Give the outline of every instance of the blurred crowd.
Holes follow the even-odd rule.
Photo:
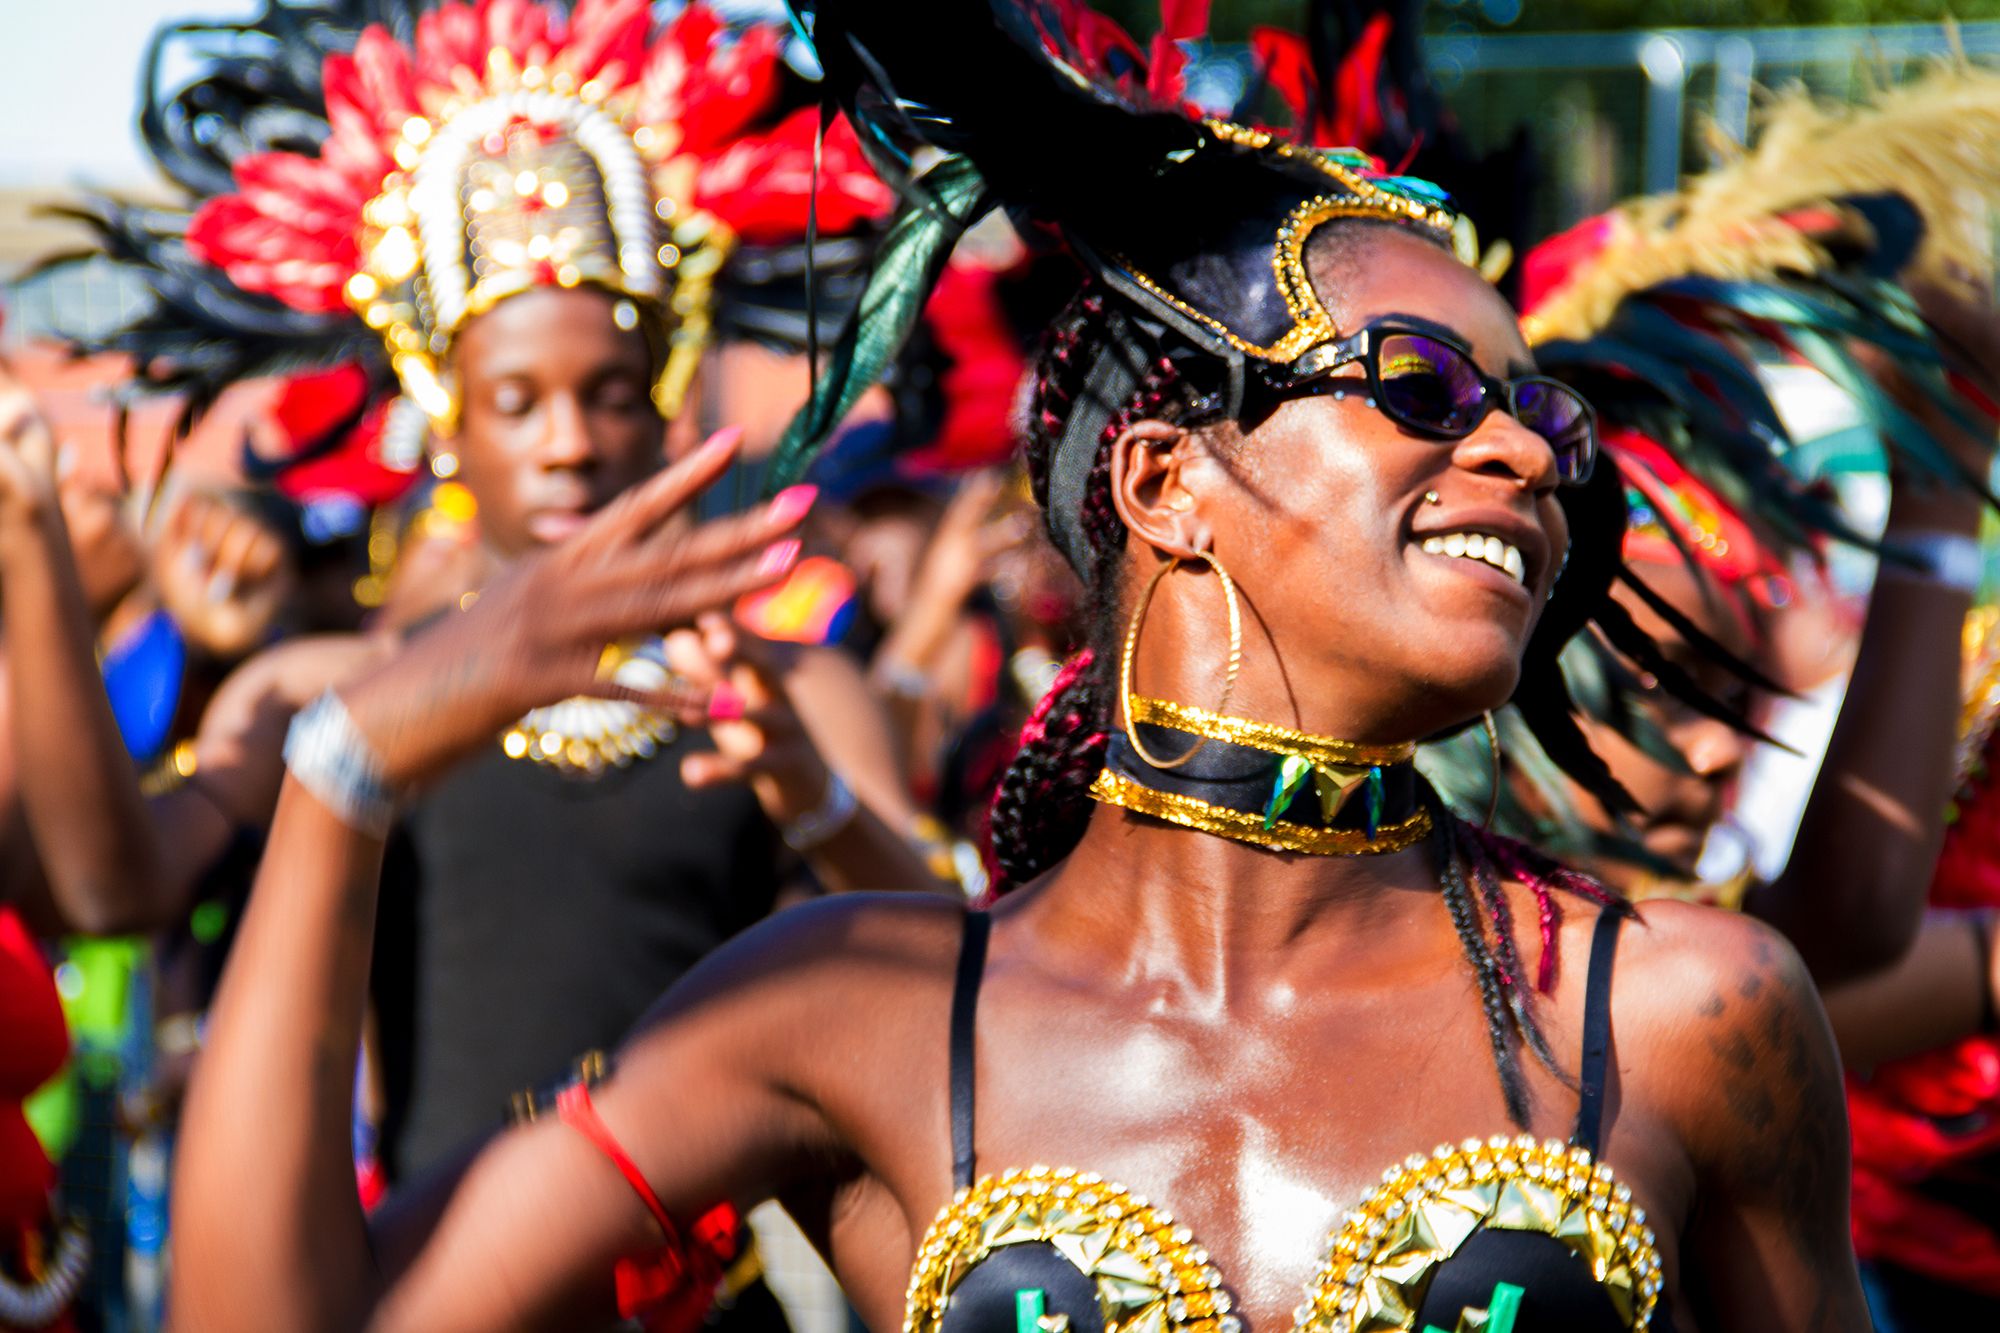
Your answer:
[[[208,412],[204,449],[143,450],[53,410],[28,361],[0,366],[0,1328],[153,1329],[165,1318],[176,1125],[284,783],[287,727],[321,692],[359,679],[561,551],[585,580],[595,521],[666,464],[730,452],[692,511],[717,520],[772,502],[799,530],[758,555],[769,584],[658,638],[610,642],[586,692],[529,711],[393,812],[351,1125],[357,1190],[374,1205],[507,1116],[532,1119],[585,1052],[610,1050],[666,988],[736,934],[806,898],[895,889],[982,902],[1020,871],[988,846],[991,811],[1054,841],[1031,785],[1004,782],[1024,728],[1041,737],[1062,665],[1101,638],[1079,580],[1038,514],[1051,483],[1017,461],[1042,334],[1079,286],[1074,261],[997,217],[968,233],[864,394],[828,406],[822,384],[864,295],[871,254],[907,240],[844,121],[831,130],[768,31],[725,48],[770,95],[753,117],[681,111],[716,141],[690,151],[734,243],[714,250],[700,343],[643,337],[644,294],[588,277],[500,291],[452,332],[449,363],[422,374],[357,358],[300,369],[306,321],[367,309],[376,278],[350,263],[316,305],[260,246],[301,244],[248,216],[317,183],[277,172],[182,227],[198,259],[290,320],[271,347],[222,355],[214,327],[171,328],[187,286],[161,282],[154,321],[123,344],[77,338],[111,387],[174,391]],[[1839,356],[1741,353],[1801,447],[1849,432],[1895,438],[1848,475],[1774,481],[1724,448],[1616,405],[1647,334],[1601,322],[1553,343],[1542,370],[1562,375],[1563,348],[1628,339],[1625,366],[1575,354],[1576,382],[1600,378],[1604,463],[1624,493],[1622,630],[1591,629],[1563,659],[1564,713],[1626,803],[1574,780],[1532,699],[1428,748],[1418,767],[1463,816],[1552,854],[1635,900],[1671,895],[1761,917],[1793,942],[1821,990],[1846,1067],[1855,1140],[1854,1231],[1882,1328],[1981,1327],[2000,1310],[2000,827],[1985,782],[2000,694],[2000,631],[1987,540],[2000,352],[1991,270],[1913,263],[1890,289],[1901,325],[1832,320]],[[1527,256],[1518,295],[1531,320],[1572,318],[1579,271],[1636,263],[1589,226]],[[785,1319],[748,1252],[722,1275],[720,1320],[776,1328]],[[808,399],[833,420],[802,482],[772,491]],[[1807,345],[1802,323],[1758,307],[1729,336]],[[570,191],[524,167],[501,184],[560,212]],[[1647,349],[1690,375],[1728,379],[1700,346]],[[1821,253],[1845,256],[1837,224],[1784,215]],[[1925,328],[1951,353],[1940,370],[1890,335]],[[702,698],[702,725],[656,704],[675,690]],[[1697,299],[1683,288],[1661,298],[1689,330]],[[1542,959],[1551,970],[1557,909],[1543,898]],[[104,207],[102,236],[137,223]],[[705,242],[673,231],[677,263]],[[537,614],[582,614],[556,595]]]

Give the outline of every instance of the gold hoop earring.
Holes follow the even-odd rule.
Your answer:
[[[1183,562],[1177,555],[1163,563],[1146,586],[1129,622],[1120,667],[1120,700],[1126,736],[1135,753],[1152,767],[1163,770],[1176,768],[1188,762],[1202,749],[1208,737],[1199,738],[1188,751],[1170,760],[1162,760],[1149,753],[1140,739],[1133,721],[1133,682],[1136,653],[1145,617],[1154,594],[1164,577]],[[1240,670],[1242,647],[1240,611],[1235,584],[1218,560],[1210,552],[1200,551],[1194,557],[1204,562],[1217,575],[1225,595],[1229,630],[1229,646],[1224,690],[1216,711],[1225,713]]]
[[[1488,741],[1491,760],[1491,787],[1487,812],[1482,826],[1490,832],[1496,819],[1501,790],[1502,772],[1501,744],[1491,710],[1483,714],[1484,727]]]

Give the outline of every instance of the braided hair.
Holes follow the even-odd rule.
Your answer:
[[[1030,718],[1014,758],[998,784],[989,814],[989,855],[996,894],[1032,880],[1067,855],[1080,840],[1093,808],[1087,789],[1103,764],[1116,693],[1111,674],[1118,607],[1116,578],[1126,533],[1110,493],[1110,445],[1131,425],[1145,419],[1174,420],[1190,407],[1195,391],[1165,348],[1152,348],[1135,394],[1106,423],[1082,496],[1082,527],[1089,546],[1089,568],[1082,571],[1092,611],[1082,650],[1065,665]],[[1047,514],[1050,462],[1098,351],[1112,335],[1110,298],[1095,281],[1087,280],[1046,333],[1036,369],[1026,431],[1025,460],[1032,493]]]
[[[1192,410],[1201,388],[1167,346],[1146,347],[1145,373],[1129,401],[1113,413],[1100,436],[1080,505],[1088,556],[1082,574],[1092,610],[1083,648],[1066,663],[1028,721],[1015,756],[998,784],[989,814],[989,865],[994,894],[1003,894],[1036,878],[1070,853],[1081,839],[1094,809],[1088,789],[1103,765],[1117,705],[1118,571],[1127,533],[1110,496],[1110,445],[1140,420],[1176,421]],[[1518,1048],[1568,1083],[1528,1004],[1531,994],[1553,989],[1561,893],[1583,898],[1608,910],[1629,911],[1629,906],[1596,883],[1531,850],[1457,818],[1434,795],[1432,850],[1447,911],[1474,976],[1508,1115],[1519,1127],[1528,1124],[1529,1100]],[[1112,295],[1088,278],[1045,335],[1028,408],[1025,461],[1033,493],[1047,514],[1050,464],[1097,356],[1115,335]],[[1530,983],[1515,936],[1505,883],[1522,884],[1535,898],[1541,947],[1537,975]],[[1363,229],[1395,225],[1367,219],[1330,223],[1314,236],[1344,258]]]

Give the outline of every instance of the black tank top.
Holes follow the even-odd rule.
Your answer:
[[[1605,912],[1594,933],[1588,970],[1578,1117],[1569,1142],[1503,1135],[1413,1155],[1384,1173],[1383,1184],[1333,1229],[1325,1261],[1296,1313],[1293,1333],[1455,1333],[1468,1329],[1506,1329],[1514,1333],[1616,1333],[1645,1328],[1670,1332],[1653,1234],[1625,1188],[1597,1158],[1610,1044],[1609,982],[1621,915]],[[907,1333],[1241,1333],[1227,1284],[1191,1231],[1159,1206],[1089,1172],[1038,1167],[974,1179],[974,1019],[991,918],[975,912],[967,917],[950,1025],[950,1095],[956,1196],[923,1239],[909,1289]]]
[[[776,892],[781,841],[746,788],[688,789],[679,779],[680,758],[707,738],[679,738],[650,759],[585,782],[503,755],[496,744],[454,772],[408,811],[389,847],[378,925],[374,979],[387,1105],[382,1131],[382,1161],[394,1179],[421,1171],[501,1120],[510,1094],[558,1078],[584,1051],[614,1047],[663,991],[717,945],[770,913]]]

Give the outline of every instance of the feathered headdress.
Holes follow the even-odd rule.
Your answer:
[[[1948,65],[1907,86],[1881,91],[1869,106],[1835,109],[1796,91],[1772,102],[1754,148],[1727,147],[1724,164],[1675,193],[1630,203],[1539,246],[1524,266],[1524,327],[1544,369],[1580,384],[1607,418],[1657,441],[1721,498],[1789,543],[1820,534],[1858,538],[1822,491],[1805,484],[1785,463],[1794,440],[1758,370],[1766,363],[1807,364],[1852,398],[1899,464],[1948,484],[1985,490],[1871,374],[1871,360],[1892,362],[1905,381],[1971,432],[1990,428],[1990,408],[1969,382],[1951,373],[1956,350],[1923,321],[1905,283],[1985,292],[1992,285],[1992,208],[2000,199],[2000,75]]]
[[[72,213],[95,230],[98,250],[56,262],[102,257],[136,272],[151,297],[138,318],[78,346],[130,354],[139,369],[133,391],[184,393],[189,420],[234,381],[359,364],[372,390],[305,452],[350,443],[392,384],[417,411],[398,409],[379,451],[393,467],[413,466],[424,426],[449,431],[458,407],[444,363],[465,322],[512,294],[539,285],[600,287],[623,298],[617,317],[660,341],[655,399],[662,412],[675,413],[711,327],[716,281],[734,248],[801,235],[809,208],[831,233],[887,213],[893,195],[869,170],[844,123],[820,131],[812,108],[789,109],[781,91],[783,30],[770,24],[731,28],[698,2],[657,27],[646,0],[479,0],[430,8],[421,0],[306,5],[271,0],[248,22],[185,22],[154,37],[143,82],[141,128],[148,151],[189,197],[183,207],[152,210],[100,199]],[[164,52],[188,47],[201,63],[197,77],[169,93],[159,83]]]
[[[1305,146],[1274,132],[1191,118],[1178,107],[1178,69],[1128,41],[1108,40],[1100,23],[1076,21],[1077,6],[1036,0],[868,5],[800,0],[833,93],[849,111],[868,150],[907,163],[924,147],[944,155],[918,180],[886,237],[873,279],[819,389],[781,447],[777,480],[795,474],[901,336],[954,238],[986,209],[1004,204],[1021,224],[1055,230],[1148,344],[1169,345],[1220,413],[1237,413],[1248,379],[1297,372],[1339,335],[1302,272],[1302,252],[1313,230],[1333,218],[1360,215],[1430,230],[1469,263],[1478,254],[1469,228],[1438,186],[1386,172],[1365,152]],[[1548,755],[1614,808],[1630,808],[1629,799],[1585,741],[1557,659],[1564,645],[1592,621],[1638,643],[1645,638],[1608,596],[1624,527],[1624,493],[1613,470],[1600,468],[1589,484],[1562,492],[1571,530],[1571,559],[1527,653],[1517,704]],[[1047,507],[1052,531],[1073,565],[1086,566],[1081,501],[1102,428],[1132,394],[1148,356],[1106,349],[1051,455]],[[1183,34],[1198,5],[1171,6],[1169,31]],[[938,50],[976,52],[979,58],[945,65],[930,57]],[[1667,678],[1685,678],[1661,660]]]
[[[1815,559],[1825,538],[1868,544],[1825,488],[1789,466],[1795,440],[1763,371],[1771,364],[1808,365],[1849,396],[1897,465],[1944,484],[1986,493],[1985,478],[1970,476],[1876,376],[1887,361],[1947,419],[1990,431],[1992,410],[1977,388],[1952,371],[1956,349],[1925,323],[1904,283],[1913,280],[1974,289],[1991,285],[1990,208],[2000,193],[2000,76],[1952,65],[1858,107],[1826,107],[1799,91],[1773,100],[1754,148],[1725,147],[1723,165],[1672,194],[1629,203],[1542,243],[1523,263],[1523,325],[1542,369],[1585,391],[1601,416],[1605,454],[1635,493],[1637,522],[1624,535],[1626,561],[1683,561],[1732,596],[1780,586],[1794,557]],[[1602,649],[1613,647],[1664,683],[1672,683],[1627,617],[1615,615],[1602,641],[1579,641],[1564,660],[1582,708],[1667,765],[1682,762],[1627,695],[1633,682]],[[1508,735],[1506,751],[1557,817],[1535,827],[1537,843],[1635,855],[1636,849],[1587,835],[1531,737]],[[1624,562],[1617,578],[1699,649],[1730,660]],[[1485,755],[1458,755],[1436,765],[1447,783],[1483,769]],[[1518,833],[1530,828],[1525,810],[1503,799],[1503,823]],[[1779,687],[1736,662],[1739,676],[1773,691]]]

